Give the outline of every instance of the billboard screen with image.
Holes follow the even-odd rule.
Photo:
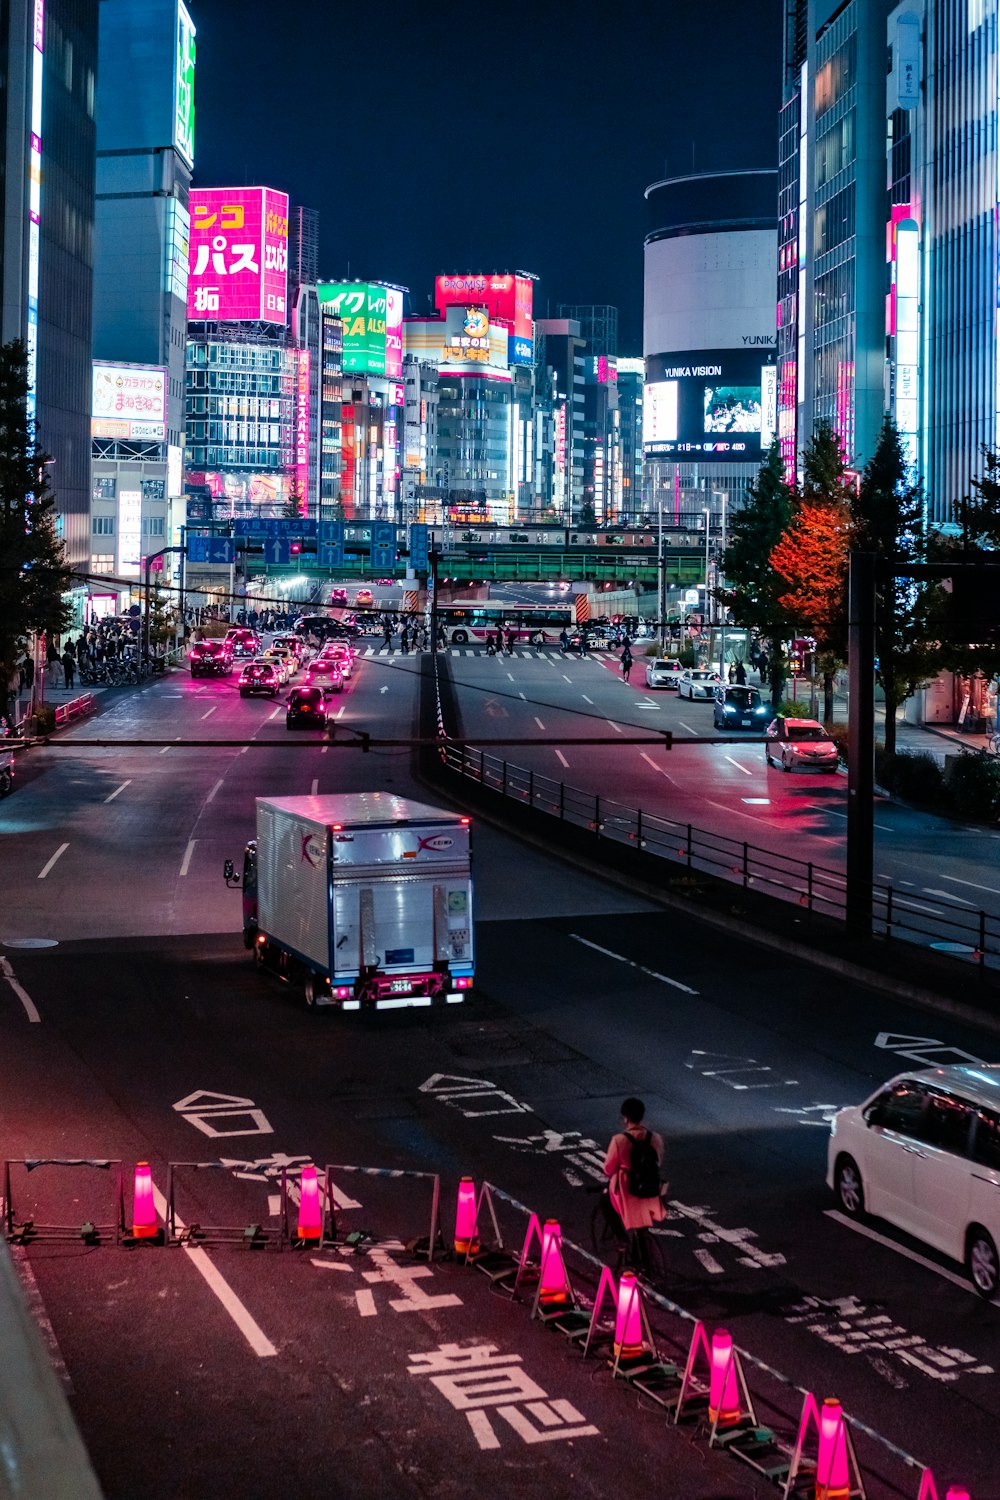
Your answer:
[[[655,356],[646,360],[647,382],[645,387],[643,441],[646,457],[696,461],[760,463],[773,434],[774,367],[767,350],[756,349],[693,351],[670,356]]]

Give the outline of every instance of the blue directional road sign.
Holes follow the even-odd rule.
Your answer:
[[[249,537],[273,537],[303,539],[314,538],[317,534],[317,522],[313,520],[286,517],[276,518],[272,517],[238,516],[233,521],[235,533],[238,538]]]
[[[426,572],[429,568],[428,552],[429,542],[429,529],[427,525],[422,523],[414,523],[410,528],[410,566],[417,572]]]
[[[274,565],[289,564],[291,555],[291,542],[286,538],[275,537],[265,540],[263,547],[263,556],[266,563]]]
[[[344,548],[342,540],[334,542],[319,542],[317,552],[318,565],[322,568],[338,571],[344,567]]]
[[[233,564],[235,558],[235,546],[232,539],[224,537],[198,536],[189,536],[187,540],[187,559],[189,563]]]
[[[344,521],[320,521],[318,527],[318,536],[320,543],[335,544],[343,545],[344,535]]]

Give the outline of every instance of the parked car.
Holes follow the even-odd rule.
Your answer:
[[[678,676],[677,689],[679,698],[698,699],[707,700],[713,698],[716,687],[723,681],[718,673],[710,668],[687,668]]]
[[[239,690],[241,698],[252,694],[263,693],[276,698],[281,684],[275,663],[258,659],[245,665],[239,678]]]
[[[227,640],[206,640],[193,643],[189,651],[190,677],[211,676],[229,676],[233,669],[233,655]]]
[[[837,747],[821,724],[814,720],[786,717],[779,714],[766,729],[765,760],[767,765],[777,765],[786,773],[795,767],[836,772],[840,763]]]
[[[293,688],[289,694],[286,711],[286,728],[323,728],[326,723],[326,709],[323,688],[318,685],[307,685]]]
[[[677,689],[679,679],[683,671],[680,661],[676,658],[661,658],[650,659],[647,663],[645,673],[646,687],[652,688]]]
[[[831,1124],[826,1179],[841,1212],[855,1219],[870,1214],[885,1220],[965,1266],[976,1293],[991,1300],[997,1293],[1000,1277],[1000,1064],[949,1065],[900,1075],[885,1084],[863,1104],[838,1110]]]
[[[754,687],[743,685],[719,686],[715,691],[713,717],[715,729],[764,729],[770,709],[763,702],[759,691]]]

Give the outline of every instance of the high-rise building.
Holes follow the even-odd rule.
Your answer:
[[[556,317],[573,319],[579,323],[590,354],[614,359],[618,353],[618,309],[610,305],[580,305],[558,304],[556,311]]]
[[[651,220],[644,253],[644,351],[646,374],[643,413],[648,504],[678,513],[709,510],[710,520],[741,500],[771,442],[775,428],[775,172],[769,168],[702,173],[656,182],[645,190]]]
[[[817,422],[826,422],[839,435],[847,463],[860,468],[872,455],[885,410],[886,178],[886,22],[891,0],[787,0],[785,33],[783,99],[779,125],[778,272],[778,429],[787,473],[794,473]]]
[[[300,285],[315,284],[318,278],[319,232],[319,215],[315,209],[299,205],[293,205],[290,212],[289,224],[288,271],[289,303],[294,306],[295,295]]]
[[[185,373],[190,182],[194,156],[194,94],[195,30],[183,0],[100,0],[93,350],[95,363],[92,438],[91,568],[94,573],[139,579],[144,558],[180,541],[184,521],[182,463],[185,421]],[[167,578],[180,569],[177,560],[168,554],[163,572]],[[111,601],[116,594],[94,582],[91,593]]]
[[[645,511],[643,488],[643,396],[645,377],[645,361],[641,358],[619,356],[617,362],[617,374],[621,464],[621,513],[618,521],[623,525],[639,524]]]
[[[541,481],[538,492],[542,501],[542,513],[529,519],[554,520],[565,525],[581,524],[584,501],[584,475],[585,365],[586,345],[578,320],[558,319],[538,319],[535,324],[536,360],[536,401],[543,426],[550,436],[541,453]]]
[[[86,570],[90,557],[90,434],[92,297],[98,13],[97,0],[6,0],[0,8],[0,53],[2,57],[3,211],[0,221],[0,274],[2,278],[2,340],[23,339],[28,350],[29,414],[35,421],[38,441],[53,461],[51,480],[57,504],[57,521],[71,565]]]

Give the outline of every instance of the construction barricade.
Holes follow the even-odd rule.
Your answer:
[[[282,1248],[290,1242],[289,1221],[289,1169],[283,1165],[276,1180],[274,1173],[263,1169],[255,1171],[249,1163],[236,1163],[242,1170],[234,1173],[234,1163],[222,1160],[208,1161],[173,1161],[168,1163],[165,1202],[165,1240],[168,1245],[236,1245],[247,1249]],[[178,1211],[178,1182],[182,1174],[211,1174],[217,1181],[218,1190],[212,1194],[213,1201],[226,1208],[228,1216],[223,1222],[205,1222],[193,1216],[196,1210],[185,1205],[186,1220]],[[249,1181],[255,1189],[250,1195],[239,1185]]]
[[[38,1240],[81,1240],[93,1245],[109,1241],[120,1244],[125,1230],[123,1164],[120,1159],[94,1158],[48,1158],[5,1159],[3,1166],[3,1222],[6,1238],[23,1245]],[[27,1188],[27,1178],[41,1168],[78,1168],[107,1175],[105,1190],[96,1199],[91,1217],[72,1223],[51,1222],[46,1215],[56,1211],[63,1200],[62,1192],[51,1186],[53,1174],[45,1173],[45,1182]],[[11,1169],[23,1168],[24,1180],[17,1180],[21,1176]],[[16,1181],[19,1197],[16,1204],[13,1191]]]
[[[328,1218],[327,1236],[331,1242],[340,1240],[348,1243],[360,1236],[369,1237],[366,1230],[353,1230],[341,1235],[337,1216],[345,1207],[358,1207],[345,1198],[336,1181],[343,1176],[360,1175],[379,1183],[398,1183],[406,1181],[429,1184],[431,1201],[420,1210],[421,1225],[414,1216],[398,1236],[413,1255],[433,1261],[436,1255],[443,1253],[444,1247],[440,1226],[440,1210],[441,1188],[440,1174],[404,1169],[361,1166],[353,1164],[329,1164],[323,1169]]]

